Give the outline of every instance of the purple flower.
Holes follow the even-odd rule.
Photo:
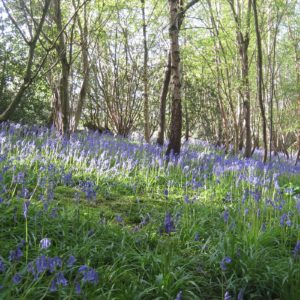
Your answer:
[[[18,184],[23,184],[24,182],[25,174],[23,172],[19,172],[17,175],[17,176],[16,180]]]
[[[90,268],[86,265],[83,265],[79,267],[78,272],[83,273],[84,273]]]
[[[18,246],[16,250],[11,250],[9,255],[9,259],[11,262],[18,261],[23,255],[23,253],[21,249],[20,250],[20,246]]]
[[[50,288],[50,292],[53,292],[57,291],[57,286],[56,288],[57,281],[56,283],[56,278],[52,280]]]
[[[78,296],[81,292],[81,287],[79,282],[78,281],[75,285],[75,291]]]
[[[164,192],[165,197],[168,197],[169,192],[167,191],[169,190],[165,189]]]
[[[71,255],[68,260],[67,262],[67,266],[70,267],[72,267],[76,261],[76,260],[75,256]]]
[[[46,249],[50,247],[51,244],[51,240],[48,238],[43,238],[40,242],[40,246],[42,249]]]
[[[45,272],[47,269],[48,271],[48,261],[46,257],[44,256],[46,255],[43,255],[39,257],[36,260],[36,264],[37,274],[39,274]]]
[[[19,284],[21,282],[22,278],[20,274],[18,273],[17,273],[13,276],[12,280],[14,284]]]
[[[62,265],[62,260],[58,257],[56,256],[52,258],[48,258],[47,261],[49,270],[52,274],[55,271],[56,267],[61,267]]]
[[[298,240],[293,251],[292,251],[295,257],[296,256],[299,254],[300,250],[300,240]]]
[[[52,218],[56,218],[58,215],[58,208],[56,207],[52,209],[50,213],[50,217]]]
[[[199,241],[200,240],[200,236],[199,233],[196,233],[194,237],[194,241]]]
[[[185,195],[184,198],[184,202],[188,204],[192,202],[190,201],[188,195]]]
[[[123,218],[119,215],[115,215],[117,216],[115,218],[118,223],[122,223],[123,222]]]
[[[2,259],[0,257],[0,272],[4,272],[5,270],[5,265]]]
[[[98,275],[98,273],[93,269],[85,265],[81,265],[78,271],[78,272],[83,274],[83,281],[86,282],[90,282],[94,284],[97,284],[99,280]]]
[[[172,215],[168,212],[167,214],[166,212],[164,223],[164,228],[166,233],[169,234],[172,232],[176,231],[175,230],[174,221],[173,223]]]
[[[28,210],[30,203],[30,201],[25,201],[23,207],[23,213],[25,220],[27,217]]]
[[[99,280],[98,278],[98,274],[94,269],[90,268],[88,271],[83,274],[83,281],[86,282],[90,282],[94,284],[97,284]]]
[[[182,291],[178,291],[180,292],[178,293],[175,300],[182,300]]]
[[[62,272],[58,272],[60,273],[57,273],[56,278],[56,283],[57,285],[66,286],[68,285],[68,281],[64,276]]]
[[[298,201],[295,206],[299,213],[300,213],[300,201]]]
[[[225,223],[228,223],[229,219],[229,213],[227,210],[225,212],[224,210],[223,217]]]
[[[238,294],[237,300],[243,300],[244,292],[243,288],[242,290],[241,288]]]
[[[223,258],[220,264],[221,269],[224,271],[227,269],[227,265],[231,263],[232,261],[230,257],[227,257]]]
[[[231,300],[231,296],[227,290],[224,296],[224,300]]]

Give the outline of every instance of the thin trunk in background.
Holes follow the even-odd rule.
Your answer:
[[[159,121],[159,130],[157,140],[157,144],[163,147],[164,141],[165,126],[166,120],[166,110],[167,98],[169,87],[171,76],[171,55],[169,51],[168,56],[168,60],[165,72],[164,74],[164,78],[160,96],[160,100]]]
[[[53,120],[56,128],[61,134],[69,136],[70,130],[70,113],[69,90],[70,65],[67,58],[66,44],[64,34],[61,34],[56,45],[56,51],[59,58],[60,63],[61,67],[61,71],[60,78],[56,93],[55,101],[53,109]],[[63,28],[62,22],[61,5],[61,0],[57,0],[53,2],[54,7],[55,21],[58,31],[58,32],[62,32]]]
[[[142,18],[143,36],[144,56],[143,76],[144,92],[144,132],[145,140],[148,144],[150,141],[150,129],[149,110],[148,81],[148,55],[147,34],[147,27],[145,13],[145,0],[141,0]]]
[[[72,131],[73,132],[77,129],[82,112],[84,104],[85,103],[89,88],[89,76],[90,72],[88,56],[88,31],[87,8],[87,4],[84,4],[83,11],[83,27],[79,17],[77,18],[78,28],[79,26],[81,44],[82,60],[83,76],[83,80],[80,91],[77,106],[75,111],[74,122],[73,126]],[[75,4],[74,7],[75,9]]]
[[[263,162],[266,163],[268,154],[267,129],[267,124],[265,111],[265,107],[263,99],[262,85],[263,81],[263,66],[262,49],[261,38],[258,20],[257,5],[256,0],[253,0],[252,3],[255,25],[256,38],[257,46],[257,79],[258,97],[261,114],[262,120],[262,121],[264,152]]]

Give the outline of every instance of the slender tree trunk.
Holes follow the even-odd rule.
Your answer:
[[[147,34],[147,27],[145,13],[145,0],[141,0],[142,17],[143,25],[143,36],[144,56],[144,63],[143,74],[144,94],[144,134],[146,142],[149,143],[150,141],[150,128],[149,111],[149,107],[148,86],[148,55]]]
[[[68,136],[70,132],[70,114],[69,91],[69,86],[70,66],[67,58],[66,47],[65,39],[63,34],[61,34],[57,43],[56,48],[59,58],[61,66],[61,79],[60,77],[57,93],[58,91],[56,106],[54,110],[54,122],[56,125],[58,130],[63,134]],[[61,7],[61,0],[53,1],[54,5],[55,15],[55,21],[59,33],[63,30],[62,22]]]
[[[262,119],[263,138],[264,148],[264,153],[263,162],[266,163],[268,154],[267,132],[267,123],[266,119],[265,108],[263,98],[262,88],[263,74],[262,48],[260,31],[259,28],[258,17],[256,0],[253,0],[252,3],[255,25],[256,36],[257,46],[257,73],[258,97],[259,103]]]
[[[229,4],[230,4],[233,14],[236,25],[237,42],[241,61],[242,67],[242,88],[243,108],[245,123],[246,139],[244,156],[247,158],[251,157],[251,150],[252,145],[251,138],[251,114],[250,97],[249,74],[249,67],[248,50],[250,39],[250,22],[251,4],[251,0],[248,0],[248,5],[246,15],[246,32],[243,34],[241,26],[242,25],[241,18],[240,5],[238,4],[236,9],[235,5],[233,0],[230,0]],[[240,147],[243,142],[243,135],[240,138]],[[242,130],[240,134],[243,134]]]
[[[182,122],[182,115],[181,92],[180,63],[179,31],[179,22],[178,18],[179,8],[179,0],[168,0],[169,4],[170,18],[170,30],[169,28],[170,37],[171,66],[172,92],[172,107],[170,129],[170,138],[168,146],[166,153],[167,156],[171,154],[171,151],[174,155],[178,155],[180,152],[181,144]]]
[[[83,11],[84,15],[84,21],[83,28],[79,18],[77,18],[78,23],[80,32],[81,40],[82,63],[83,69],[83,80],[80,91],[79,96],[77,107],[75,113],[74,122],[72,130],[73,132],[77,129],[81,116],[84,104],[88,93],[89,87],[89,76],[90,72],[88,56],[88,29],[87,10],[86,5],[85,3]]]
[[[168,61],[165,72],[164,77],[163,85],[161,90],[160,99],[160,103],[159,124],[159,129],[157,141],[157,144],[162,146],[164,143],[165,124],[166,120],[166,108],[167,98],[169,87],[171,75],[171,54],[169,51],[168,56]]]

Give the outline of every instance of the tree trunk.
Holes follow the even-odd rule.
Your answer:
[[[180,152],[181,144],[182,120],[181,88],[180,67],[180,58],[179,35],[179,20],[178,16],[179,10],[179,0],[169,0],[170,22],[170,30],[169,28],[170,37],[171,66],[172,94],[172,109],[171,113],[170,134],[170,138],[166,154],[168,157],[171,153],[177,156]]]
[[[262,56],[262,51],[261,38],[258,21],[258,17],[256,0],[253,0],[252,4],[253,8],[256,35],[257,47],[257,73],[258,97],[261,114],[262,117],[263,133],[264,153],[263,162],[266,163],[268,154],[267,131],[267,124],[265,112],[265,108],[263,99],[262,88],[263,75]]]
[[[242,25],[240,7],[241,6],[237,5],[237,11],[233,1],[231,0],[229,3],[231,7],[236,25],[237,42],[242,66],[242,87],[243,109],[244,115],[246,136],[245,149],[244,156],[247,158],[251,157],[251,123],[250,100],[249,72],[248,50],[250,39],[250,22],[251,4],[251,0],[248,0],[248,4],[246,16],[246,31],[244,34],[241,29]],[[240,141],[240,147],[243,142],[242,135]]]
[[[169,51],[168,56],[168,61],[165,72],[163,84],[160,97],[160,104],[159,125],[159,129],[157,141],[157,144],[161,146],[164,144],[165,123],[166,119],[165,115],[166,113],[166,108],[167,98],[169,87],[171,75],[171,54]]]
[[[143,74],[144,94],[144,134],[146,142],[149,143],[150,141],[150,128],[149,113],[149,109],[148,88],[148,55],[147,34],[147,27],[145,13],[145,0],[141,0],[142,16],[143,26],[143,36],[144,56],[144,63]]]
[[[57,93],[57,97],[56,102],[54,106],[53,119],[58,131],[62,134],[68,136],[70,132],[70,115],[69,90],[69,86],[70,66],[67,58],[66,47],[65,39],[63,34],[61,34],[57,43],[56,48],[59,58],[61,66],[61,79],[60,77]],[[62,24],[61,5],[61,0],[53,1],[54,5],[55,15],[55,20],[58,32],[62,32],[63,28]]]
[[[77,18],[79,30],[80,30],[81,42],[82,61],[83,71],[83,80],[80,91],[79,96],[77,107],[75,113],[74,122],[72,130],[73,132],[77,129],[81,116],[83,107],[88,93],[89,85],[89,77],[90,71],[88,57],[88,37],[87,10],[86,5],[85,3],[83,12],[84,14],[84,23],[83,28],[81,24],[80,18]]]

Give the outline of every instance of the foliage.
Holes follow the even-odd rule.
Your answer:
[[[257,159],[246,159],[225,155],[222,150],[201,142],[186,144],[179,158],[171,158],[167,165],[163,150],[155,146],[91,132],[76,133],[67,141],[54,131],[36,126],[31,127],[8,123],[2,123],[0,131],[0,224],[0,298],[7,299],[25,298],[36,299],[97,299],[174,299],[182,294],[182,299],[224,299],[224,295],[244,299],[298,299],[300,279],[299,192],[300,187],[299,168],[282,159],[263,165],[259,160],[261,153],[256,154]]]

